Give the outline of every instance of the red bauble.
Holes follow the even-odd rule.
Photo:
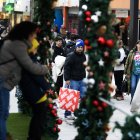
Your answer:
[[[106,108],[108,105],[107,103],[103,102],[102,103],[102,107]]]
[[[57,128],[55,126],[53,129],[53,132],[56,132],[57,130]]]
[[[53,108],[53,104],[49,104],[48,106],[51,110]]]
[[[87,39],[84,40],[85,45],[89,45],[89,40]]]
[[[91,12],[90,11],[86,11],[85,14],[86,16],[90,17],[91,16]]]
[[[62,124],[62,121],[63,120],[59,119],[56,121],[58,125]]]
[[[89,18],[88,16],[86,19],[87,22],[90,22],[91,20],[90,16]]]
[[[100,103],[96,100],[93,100],[92,104],[95,106],[98,106],[99,104]]]
[[[104,45],[106,41],[104,37],[100,37],[99,36],[98,41],[101,45]]]
[[[91,50],[92,48],[92,46],[86,46],[86,50]]]
[[[57,128],[57,131],[60,132],[61,131],[60,128]]]
[[[111,39],[110,39],[106,41],[106,45],[110,48],[112,48],[114,45],[114,41]]]
[[[102,112],[103,110],[104,109],[100,106],[97,107],[98,111]]]
[[[52,110],[51,111],[52,114],[56,114],[57,111],[54,109]]]

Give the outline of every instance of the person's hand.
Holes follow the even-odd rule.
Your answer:
[[[66,82],[66,85],[70,85],[70,81],[68,79]]]
[[[130,77],[130,75],[126,74],[126,78],[129,79]]]

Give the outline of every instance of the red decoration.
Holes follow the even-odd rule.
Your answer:
[[[57,130],[55,126],[53,129],[53,132],[56,132]]]
[[[106,45],[110,48],[112,48],[114,45],[114,41],[111,39],[110,39],[106,41]]]
[[[90,11],[86,11],[85,14],[86,16],[90,17],[91,16],[91,12]]]
[[[59,119],[55,122],[59,125],[62,124],[62,120],[60,119]]]
[[[85,45],[89,45],[89,40],[87,39],[84,40]]]
[[[104,57],[109,57],[109,52],[107,51],[104,52]]]
[[[90,16],[89,18],[88,16],[86,19],[87,22],[90,22],[91,20]]]
[[[95,106],[98,106],[99,104],[100,103],[96,100],[93,100],[92,104]]]
[[[53,108],[53,104],[49,104],[48,106],[51,110]]]
[[[57,131],[60,132],[61,131],[60,128],[57,128]]]
[[[97,107],[98,111],[101,111],[99,112],[103,111],[103,108],[101,106],[99,106]]]
[[[108,105],[108,104],[104,102],[102,102],[102,105],[105,109]]]
[[[92,46],[86,46],[86,50],[91,50],[92,48]]]
[[[104,45],[105,43],[106,42],[104,37],[100,37],[99,36],[98,41],[101,45]]]
[[[54,109],[52,110],[51,111],[51,112],[53,115],[57,113],[58,112]]]

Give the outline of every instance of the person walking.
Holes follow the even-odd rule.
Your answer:
[[[83,80],[86,76],[85,67],[83,63],[86,61],[86,57],[84,53],[84,44],[83,40],[79,39],[76,42],[75,48],[74,52],[73,52],[69,54],[68,55],[65,62],[64,67],[64,78],[66,85],[66,87],[70,87],[72,89],[80,91],[80,98],[83,98],[85,95],[84,88],[85,88]],[[71,112],[69,111],[65,111],[65,115],[64,113],[65,118],[66,118],[71,115]]]
[[[0,140],[6,140],[6,133],[7,131],[6,126],[6,122],[9,115],[9,94],[12,89],[18,84],[21,78],[21,69],[23,68],[30,72],[34,74],[41,75],[45,75],[47,72],[48,71],[46,65],[42,65],[34,63],[29,56],[27,50],[31,47],[31,43],[34,38],[36,37],[36,33],[37,25],[33,23],[28,21],[24,21],[14,26],[9,33],[6,41],[4,41],[4,43],[0,51]]]
[[[135,46],[129,53],[125,64],[125,68],[124,73],[126,76],[128,80],[128,93],[131,93],[131,101],[132,101],[136,88],[138,82],[140,78],[140,41],[137,41],[136,45]]]
[[[55,89],[58,95],[59,93],[60,87],[64,86],[63,85],[63,67],[65,60],[65,53],[63,47],[62,41],[63,39],[59,36],[58,35],[55,39],[55,43],[56,45],[54,47],[54,52],[52,58],[53,63],[52,66],[53,64],[52,72],[52,76],[55,83]]]
[[[118,100],[118,101],[123,100],[124,100],[123,94],[121,90],[122,83],[123,79],[124,69],[124,64],[123,60],[124,60],[126,56],[125,52],[123,48],[123,44],[122,40],[118,40],[118,45],[117,43],[118,47],[119,57],[117,60],[117,63],[114,68],[114,77],[115,83],[117,87],[116,92],[114,96],[114,98]]]

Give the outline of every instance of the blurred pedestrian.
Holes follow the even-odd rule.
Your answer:
[[[131,101],[132,101],[136,88],[138,82],[140,78],[140,41],[137,41],[136,45],[135,46],[130,52],[128,55],[125,65],[125,69],[124,73],[127,77],[128,81],[128,91],[129,89],[128,93],[131,93]]]

